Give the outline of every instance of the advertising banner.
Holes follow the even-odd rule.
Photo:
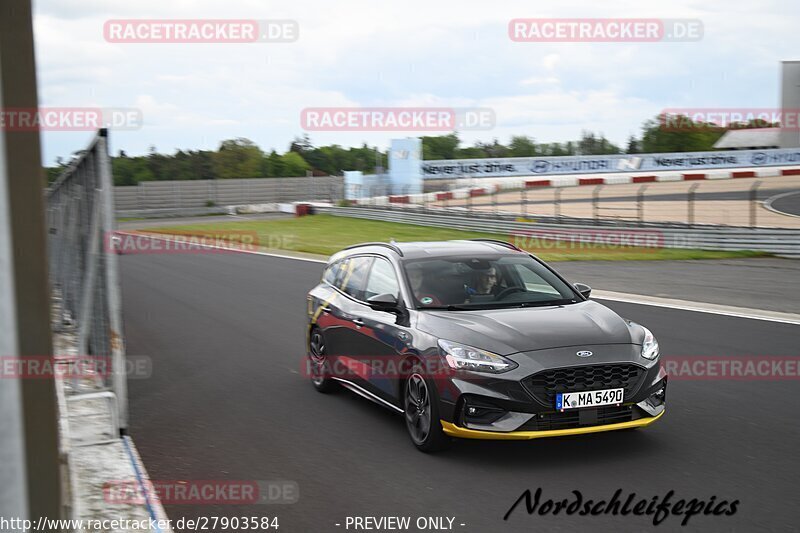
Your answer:
[[[670,153],[648,154],[628,154],[589,156],[539,157],[422,161],[423,179],[450,179],[464,177],[502,177],[546,175],[666,171],[691,171],[746,167],[761,167],[800,164],[800,148],[786,149]]]

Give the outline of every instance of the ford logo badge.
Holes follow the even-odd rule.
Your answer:
[[[575,354],[579,357],[589,357],[593,355],[593,352],[589,351],[579,351]]]

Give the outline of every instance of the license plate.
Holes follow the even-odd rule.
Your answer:
[[[562,393],[557,393],[556,398],[556,409],[560,411],[571,409],[621,404],[623,400],[624,392],[623,388],[593,391]]]

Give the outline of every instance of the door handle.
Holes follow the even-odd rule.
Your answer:
[[[355,318],[354,320],[353,318],[353,322],[356,327],[356,328],[360,328],[365,325],[363,320],[359,318]]]
[[[331,313],[332,311],[332,309],[330,307],[324,306],[322,308],[321,306],[321,311],[325,313]]]

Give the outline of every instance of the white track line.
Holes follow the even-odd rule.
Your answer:
[[[210,244],[203,244],[203,248],[210,248],[241,253],[246,254],[268,256],[273,257],[319,263],[325,264],[328,260],[310,257],[306,257],[251,250],[244,250],[240,248],[222,246]],[[181,242],[174,239],[167,238],[169,236],[164,234],[144,233],[138,231],[146,232],[147,229],[133,231],[115,231],[116,234],[137,236],[144,237],[148,237],[152,239],[171,242]],[[135,253],[130,255],[137,255]]]
[[[773,311],[739,307],[650,296],[609,291],[593,290],[592,296],[597,299],[687,311],[782,323],[800,325],[800,315]],[[254,251],[215,245],[204,245],[206,247],[242,253],[325,264],[327,260],[308,257],[304,257],[259,251]],[[115,233],[141,236],[168,241],[172,241],[164,235],[119,231]]]
[[[707,303],[699,303],[683,300],[665,298],[597,290],[592,292],[592,297],[598,299],[681,310],[749,319],[800,325],[800,315],[780,312]]]

